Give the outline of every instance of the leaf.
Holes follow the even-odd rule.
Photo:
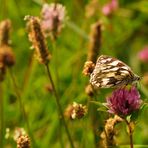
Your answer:
[[[100,107],[96,110],[99,111],[107,112],[107,107],[106,103],[103,103],[95,101],[90,101],[90,102],[95,104],[96,105]]]
[[[133,112],[130,118],[131,121],[137,121],[139,116],[140,111],[138,110],[134,112]]]
[[[107,109],[104,107],[100,107],[96,110],[98,111],[107,112]]]
[[[130,116],[131,121],[137,121],[139,116],[141,116],[142,113],[145,108],[148,107],[148,103],[146,102],[142,104],[139,110],[136,111],[132,113],[131,118]]]
[[[148,13],[148,1],[144,1],[146,0],[138,2],[137,2],[131,5],[132,8],[140,11],[144,13]]]

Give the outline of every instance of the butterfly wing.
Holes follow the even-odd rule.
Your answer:
[[[109,56],[103,55],[99,57],[96,63],[96,64],[95,68],[90,77],[90,82],[94,87],[99,88],[107,88],[117,86],[117,87],[120,86],[125,85],[131,81],[134,76],[133,72],[132,71],[126,64],[119,60],[115,58]]]

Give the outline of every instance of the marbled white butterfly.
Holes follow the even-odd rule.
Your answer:
[[[101,55],[97,60],[95,68],[90,76],[90,82],[94,87],[95,88],[104,88],[117,87],[121,87],[130,84],[139,80],[140,80],[140,77],[133,73],[131,69],[131,68],[121,61],[115,58],[105,55]]]

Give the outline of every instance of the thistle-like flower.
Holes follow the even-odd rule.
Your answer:
[[[40,63],[47,64],[49,61],[51,57],[51,55],[49,54],[45,39],[44,34],[43,34],[40,22],[40,19],[36,17],[30,16],[26,16],[25,19],[26,20],[28,21],[27,28],[28,26],[29,34],[29,39],[32,43],[33,48],[35,48],[35,50],[36,56]]]
[[[130,115],[135,111],[139,109],[141,104],[140,95],[137,89],[134,86],[129,89],[123,88],[118,89],[114,91],[111,97],[107,98],[107,106],[109,109],[109,111],[110,113],[118,115],[122,117],[127,117],[125,116]]]
[[[55,39],[61,31],[64,26],[64,22],[66,18],[66,11],[65,7],[61,4],[51,3],[50,5],[46,4],[44,4],[41,12],[41,19],[42,17],[41,25],[43,30],[47,36],[51,36],[50,35]]]

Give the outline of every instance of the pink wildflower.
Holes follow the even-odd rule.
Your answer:
[[[107,16],[109,16],[109,15],[113,13],[111,12],[114,12],[118,7],[118,0],[111,0],[111,2],[106,4],[107,5],[104,5],[102,9],[102,13]]]
[[[144,62],[148,62],[148,46],[144,47],[139,53],[138,56],[140,60]]]
[[[50,34],[58,36],[56,35],[61,32],[61,30],[63,27],[64,21],[66,17],[66,11],[65,7],[60,4],[57,4],[53,3],[49,5],[48,4],[44,4],[42,9],[41,14],[42,19],[41,24],[43,30],[46,34],[48,36]]]
[[[111,97],[107,98],[107,105],[109,109],[109,112],[120,116],[126,116],[131,114],[135,111],[139,109],[141,104],[140,95],[137,89],[134,86],[129,89],[130,90],[123,88],[121,88],[114,91]]]

